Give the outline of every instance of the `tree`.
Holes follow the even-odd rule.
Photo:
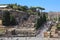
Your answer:
[[[13,8],[13,5],[15,4],[8,4],[7,8]]]
[[[38,12],[39,16],[41,14],[43,17],[42,10],[45,10],[45,8],[40,7],[36,7],[36,9],[38,9],[39,14]]]
[[[13,4],[8,4],[7,8],[11,8],[17,10],[18,8],[18,7],[17,3]]]
[[[19,4],[18,6],[18,10],[21,11],[23,10],[21,6]]]
[[[9,11],[4,11],[3,16],[3,17],[2,21],[3,25],[8,26],[10,25],[10,15]]]
[[[12,26],[17,25],[17,22],[15,18],[13,17],[15,16],[10,15],[10,25]]]
[[[33,15],[37,15],[39,13],[35,12],[31,11],[33,10],[27,10],[28,14]]]
[[[60,20],[60,15],[59,17],[59,22]],[[57,19],[57,18],[56,17],[56,19]]]
[[[18,5],[15,3],[13,6],[12,4],[13,8],[13,9],[17,10],[18,9]]]
[[[11,15],[9,11],[4,11],[3,16],[2,22],[4,26],[12,26],[17,25],[16,18],[15,20],[14,16]]]
[[[27,12],[28,8],[29,10],[28,6],[22,6],[18,5],[18,10],[21,11]]]
[[[46,22],[46,16],[47,15],[43,14],[43,22]]]
[[[34,12],[36,12],[36,7],[30,7],[31,8],[28,8]]]
[[[21,6],[23,12],[24,10],[26,12],[28,10],[28,6]]]
[[[39,7],[35,7],[39,10],[37,11],[41,10],[42,13],[42,10],[45,10],[45,8]]]

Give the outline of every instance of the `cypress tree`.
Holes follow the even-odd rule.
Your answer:
[[[10,15],[9,11],[4,11],[2,20],[2,24],[6,26],[9,26],[10,24]]]

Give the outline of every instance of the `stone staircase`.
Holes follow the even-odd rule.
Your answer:
[[[36,30],[34,26],[35,25],[34,20],[35,22],[36,16],[35,15],[31,15],[26,22],[25,20],[22,21],[21,19],[21,22],[19,26],[19,29],[16,30],[18,35],[18,32],[22,33],[23,35],[24,36],[26,34],[26,37],[28,32],[28,36],[35,36],[36,34]],[[24,35],[24,33],[24,31],[25,33]]]

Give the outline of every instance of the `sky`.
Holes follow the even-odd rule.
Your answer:
[[[0,4],[12,4],[16,3],[22,5],[26,5],[30,7],[31,6],[39,6],[45,8],[46,13],[47,12],[52,11],[56,11],[56,12],[60,11],[60,0],[0,0]]]

